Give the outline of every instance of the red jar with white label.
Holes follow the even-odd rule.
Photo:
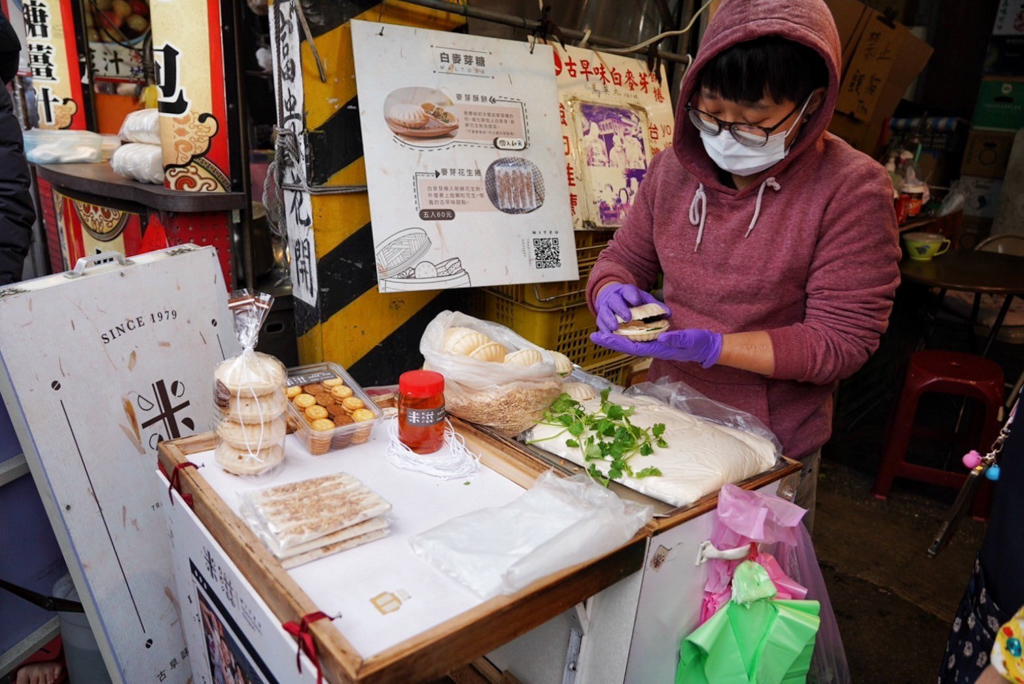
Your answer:
[[[403,373],[399,379],[398,416],[398,430],[399,440],[417,454],[428,454],[436,452],[443,446],[446,414],[444,400],[444,379],[441,374],[431,371],[416,370]]]

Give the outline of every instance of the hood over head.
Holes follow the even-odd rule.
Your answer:
[[[696,90],[697,76],[708,61],[735,44],[773,35],[805,45],[818,53],[826,64],[829,80],[826,97],[821,107],[811,115],[785,158],[760,175],[777,175],[821,138],[832,116],[839,93],[841,61],[841,44],[832,14],[823,0],[723,0],[702,39],[696,58],[683,79],[676,111],[674,151],[680,163],[702,183],[719,190],[726,190],[719,181],[717,167],[705,151],[698,131],[689,120],[685,107],[691,100]]]

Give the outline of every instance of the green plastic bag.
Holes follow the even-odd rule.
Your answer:
[[[749,560],[737,566],[733,580],[733,597],[728,604],[705,623],[683,640],[675,684],[794,684],[806,680],[819,623],[819,602],[802,600],[774,600],[775,588],[763,567]]]

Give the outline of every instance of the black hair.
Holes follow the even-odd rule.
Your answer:
[[[797,104],[803,103],[816,88],[828,86],[828,72],[824,59],[812,48],[778,36],[773,35],[735,44],[716,55],[703,66],[697,77],[697,88],[706,90],[724,99],[739,102],[756,102],[767,96],[777,102],[789,100]]]

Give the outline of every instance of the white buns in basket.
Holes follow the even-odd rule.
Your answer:
[[[465,327],[452,327],[445,330],[443,351],[448,353],[462,355],[482,361],[527,366],[542,363],[546,360],[541,351],[533,348],[527,348],[511,351],[481,332]],[[572,373],[573,365],[570,359],[562,353],[548,350],[547,352],[553,358],[557,374],[564,377]]]

